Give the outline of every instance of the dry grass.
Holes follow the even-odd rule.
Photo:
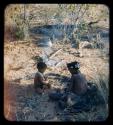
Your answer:
[[[5,29],[4,60],[4,76],[5,80],[4,85],[4,112],[5,118],[12,121],[16,120],[17,121],[52,121],[56,120],[57,121],[61,121],[61,119],[57,117],[57,116],[54,111],[55,107],[54,108],[54,103],[51,103],[47,102],[48,99],[46,94],[41,97],[35,93],[34,92],[33,85],[33,81],[34,75],[37,71],[36,67],[36,63],[33,59],[34,57],[39,56],[43,53],[43,52],[42,48],[36,46],[36,44],[33,44],[32,40],[36,40],[41,36],[35,35],[34,39],[27,41],[23,43],[23,41],[15,41],[16,39],[14,33],[16,30],[13,22],[11,16],[15,15],[15,13],[17,13],[21,14],[23,12],[23,8],[20,13],[19,8],[20,6],[20,9],[22,5],[16,5],[16,3],[13,7],[12,4],[10,7],[5,10]],[[81,67],[80,69],[82,73],[86,76],[87,80],[97,84],[101,93],[104,98],[106,103],[106,107],[105,108],[101,107],[97,107],[93,111],[93,109],[89,112],[85,113],[87,112],[78,113],[73,115],[74,121],[92,121],[105,120],[108,116],[109,111],[108,113],[109,107],[108,107],[109,85],[109,64],[108,47],[105,51],[97,49],[86,49],[78,50],[82,53],[80,54],[84,57],[77,57],[75,53],[76,53],[77,49],[71,48],[71,45],[66,43],[67,44],[55,44],[54,43],[53,48],[58,49],[62,48],[62,50],[59,54],[54,57],[59,59],[64,60],[64,62],[63,66],[57,67],[48,67],[46,73],[53,73],[63,75],[69,77],[70,77],[70,74],[66,67],[66,63],[68,62],[75,61],[75,60],[80,62]],[[54,82],[55,84],[59,83],[59,79],[49,79],[52,85]],[[56,12],[56,8],[51,7],[53,8],[49,8],[49,12]],[[35,9],[39,7],[33,8],[35,7],[31,6],[31,10],[36,11]],[[103,25],[109,25],[109,23],[107,23],[103,24],[100,20],[102,26]],[[44,8],[40,8],[36,10],[43,9]],[[90,18],[88,19],[86,15],[86,19],[90,20]],[[99,12],[101,12],[100,10],[101,8],[100,7]],[[94,15],[95,13],[95,8],[94,10]],[[49,117],[45,116],[49,115]]]
[[[34,62],[33,57],[38,56],[42,53],[43,50],[35,45],[31,42],[27,43],[5,43],[4,53],[5,55],[4,56],[5,60],[7,60],[7,56],[8,57],[12,60],[10,63],[10,69],[8,66],[8,70],[6,70],[5,74],[5,78],[13,82],[7,83],[12,87],[7,91],[6,89],[6,97],[9,91],[11,91],[11,95],[15,95],[16,99],[14,98],[10,98],[13,99],[8,101],[7,107],[6,105],[5,108],[7,108],[6,113],[6,118],[9,117],[16,116],[13,118],[8,118],[13,120],[15,119],[19,121],[23,120],[24,121],[40,121],[41,119],[46,120],[48,119],[44,116],[43,119],[40,115],[35,116],[36,112],[39,114],[41,113],[38,108],[31,108],[31,104],[30,102],[28,107],[24,106],[23,109],[27,109],[29,112],[28,114],[23,111],[25,110],[22,110],[21,101],[22,99],[24,104],[25,100],[29,98],[33,99],[38,98],[39,101],[41,106],[48,105],[48,108],[50,108],[52,104],[46,104],[44,103],[45,97],[41,98],[36,96],[38,95],[34,95],[33,89],[31,86],[31,90],[28,86],[29,85],[33,85],[33,77],[36,71],[35,60]],[[73,54],[76,52],[76,49],[70,47],[70,45],[62,45],[58,44],[60,45],[54,45],[53,48],[57,48],[58,49],[62,48],[62,50],[59,54],[54,57],[58,57],[60,59],[64,60],[64,65],[60,67],[54,68],[56,67],[48,67],[46,73],[54,73],[66,76],[70,76],[70,74],[67,69],[66,67],[66,63],[72,61],[76,60],[80,62],[81,67],[80,69],[82,73],[86,76],[87,80],[97,84],[101,93],[104,98],[106,102],[106,108],[98,107],[96,109],[86,113],[86,112],[79,113],[75,115],[72,115],[76,122],[77,121],[97,121],[100,119],[106,119],[108,115],[108,103],[109,87],[108,82],[109,84],[109,58],[104,52],[104,54],[98,49],[84,49],[79,51],[82,52],[83,57],[77,57]],[[17,103],[15,111],[11,111],[11,105],[10,102],[12,101],[13,103]],[[50,80],[51,83],[55,83],[60,82],[56,79],[52,79],[52,81]],[[9,66],[9,61],[6,61],[4,62],[6,68],[8,64]],[[58,117],[53,113],[52,109],[53,110],[51,107],[51,112],[52,116],[54,114],[54,117]],[[23,118],[21,118],[18,112],[22,113]],[[34,100],[33,105],[37,105],[37,101],[35,102]],[[46,108],[44,108],[46,114],[48,111],[46,113]],[[18,69],[21,65],[22,68]],[[8,115],[12,113],[14,115]],[[61,119],[57,119],[58,122]],[[8,105],[9,105],[10,108],[8,108]],[[50,121],[54,118],[51,118]],[[17,70],[13,69],[17,68]],[[42,116],[44,115],[42,112]]]
[[[108,117],[108,113],[107,109],[102,109],[104,108],[97,107],[97,109],[93,110],[93,109],[89,112],[88,113],[84,112],[78,114],[74,116],[77,122],[78,121],[89,121],[87,122],[95,121],[93,122],[98,121],[105,121]]]

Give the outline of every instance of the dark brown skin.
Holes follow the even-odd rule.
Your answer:
[[[84,75],[82,74],[81,73],[79,70],[72,70],[74,69],[70,70],[69,68],[70,73],[72,74],[71,79],[71,83],[69,87],[69,90],[77,94],[78,95],[84,94],[87,90],[88,86],[87,85],[87,81]]]
[[[40,69],[39,72],[36,73],[34,80],[34,87],[36,92],[40,94],[42,94],[43,93],[45,89],[49,88],[49,83],[48,85],[47,76],[46,78],[43,74],[46,69]],[[40,86],[41,86],[41,87],[40,88]]]

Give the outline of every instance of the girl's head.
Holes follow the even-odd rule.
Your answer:
[[[68,69],[72,75],[73,74],[74,74],[79,70],[80,66],[79,62],[75,61],[74,62],[68,63],[67,64]]]
[[[43,62],[38,62],[37,64],[37,68],[39,72],[44,73],[47,68],[47,65]]]

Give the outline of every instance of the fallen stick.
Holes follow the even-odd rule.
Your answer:
[[[60,49],[58,50],[49,57],[51,59],[52,58],[62,50],[63,49]]]
[[[55,67],[61,66],[64,62],[64,60],[63,60],[59,62],[58,62]]]
[[[14,67],[14,69],[12,66],[12,70],[16,70],[16,71],[24,68],[21,66],[18,67]]]

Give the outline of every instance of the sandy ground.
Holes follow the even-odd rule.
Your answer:
[[[38,94],[34,92],[33,84],[33,80],[34,76],[37,71],[36,66],[36,60],[33,58],[42,55],[44,51],[45,50],[41,48],[36,46],[37,45],[30,42],[23,43],[20,42],[16,43],[5,43],[4,54],[4,59],[5,59],[4,63],[5,69],[4,67],[5,73],[4,78],[6,79],[4,85],[5,86],[4,93],[5,93],[4,98],[4,106],[5,106],[4,110],[5,118],[12,121],[63,121],[67,117],[73,121],[86,120],[91,117],[87,113],[86,117],[82,118],[81,115],[78,119],[79,114],[73,114],[67,115],[62,111],[59,110],[56,103],[48,100],[48,93],[46,93],[42,95],[38,95]],[[52,46],[52,50],[57,50],[61,49],[62,50],[51,59],[55,60],[59,59],[59,61],[54,67],[48,66],[48,68],[45,73],[45,74],[54,73],[48,79],[51,84],[53,89],[56,88],[60,88],[60,89],[64,88],[67,83],[68,83],[68,79],[70,78],[70,74],[67,69],[66,64],[67,63],[76,60],[80,62],[81,68],[81,72],[85,74],[88,81],[92,81],[98,84],[100,76],[101,75],[105,81],[107,86],[108,86],[109,69],[109,53],[105,51],[101,51],[97,49],[85,49],[79,50],[81,54],[81,56],[77,54],[77,50],[73,48],[68,44],[55,44]],[[94,120],[98,119],[98,117],[93,117],[93,121]],[[60,64],[58,63],[63,62]]]

